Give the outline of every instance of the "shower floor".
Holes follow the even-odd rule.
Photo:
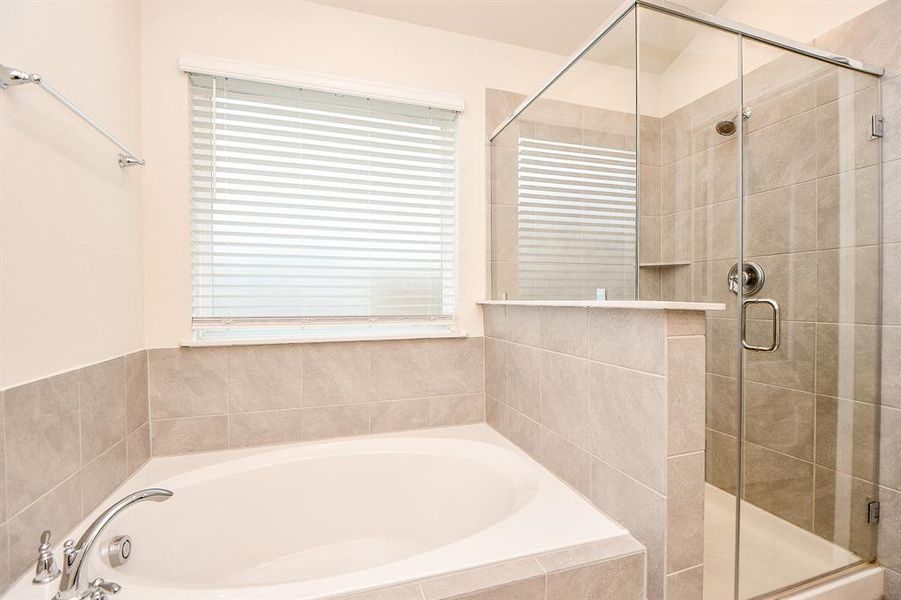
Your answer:
[[[858,561],[857,555],[750,504],[742,502],[741,578],[741,598],[749,598],[799,582]],[[732,598],[733,590],[735,496],[708,484],[705,497],[704,600],[722,600]]]

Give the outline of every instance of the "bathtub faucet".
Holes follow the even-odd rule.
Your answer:
[[[83,567],[84,561],[100,534],[117,515],[134,504],[146,501],[162,502],[173,496],[173,491],[160,488],[147,488],[133,493],[123,498],[102,513],[87,529],[77,542],[70,539],[64,543],[62,572],[59,591],[54,595],[54,600],[85,600],[92,597],[105,597],[106,592],[116,594],[121,587],[111,582],[105,582],[99,578],[89,582],[87,586],[83,586],[84,572]]]

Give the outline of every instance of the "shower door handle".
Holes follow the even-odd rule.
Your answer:
[[[779,305],[775,300],[764,298],[752,298],[743,300],[742,307],[741,341],[743,349],[760,352],[775,352],[780,347],[781,341],[781,310]],[[772,343],[768,346],[758,346],[749,344],[746,339],[747,327],[747,307],[752,304],[767,304],[772,308],[773,312]]]

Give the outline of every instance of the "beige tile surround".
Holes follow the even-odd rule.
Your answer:
[[[597,288],[605,288],[608,300],[633,299],[635,294],[634,261],[634,238],[623,237],[621,241],[599,244],[585,243],[599,227],[597,223],[569,220],[557,234],[561,237],[546,245],[529,238],[542,223],[536,223],[534,215],[525,215],[519,208],[518,138],[522,136],[557,142],[583,144],[621,151],[635,151],[635,114],[539,97],[490,144],[490,193],[487,198],[490,230],[487,268],[491,274],[490,298],[501,299],[505,293],[509,299],[546,300],[551,286],[555,300],[595,300]],[[486,91],[486,134],[490,134],[526,96],[489,87]]]
[[[749,258],[762,264],[768,275],[765,296],[775,298],[783,308],[784,346],[773,355],[749,354],[745,367],[745,499],[795,524],[867,556],[872,551],[875,528],[864,521],[860,507],[878,494],[874,445],[881,411],[884,462],[886,446],[901,433],[888,431],[884,423],[892,421],[893,409],[878,406],[879,301],[877,279],[879,256],[879,143],[867,140],[867,120],[876,107],[878,89],[873,80],[802,57],[785,55],[744,76],[744,95],[753,113],[747,124],[745,244]],[[723,283],[736,248],[736,139],[710,135],[713,121],[735,115],[736,86],[730,84],[660,119],[659,164],[642,166],[642,190],[663,191],[642,209],[642,237],[661,235],[642,246],[642,261],[686,261],[686,266],[642,270],[642,299],[725,301],[728,309],[707,319],[707,481],[731,492],[736,488],[736,305]],[[899,2],[887,2],[816,42],[827,49],[851,56],[863,51],[873,64],[891,64],[899,47],[891,28],[901,20]],[[901,241],[901,234],[889,232],[899,193],[888,172],[884,178],[886,227],[884,241]],[[890,77],[883,87],[886,122],[901,118]],[[751,337],[766,339],[766,320],[751,321]],[[885,268],[891,270],[893,246],[887,245]],[[871,39],[860,38],[861,31],[879,32]],[[886,295],[886,307],[897,304],[896,296]],[[894,148],[890,130],[885,139],[886,148]],[[659,126],[648,118],[647,128]]]
[[[786,314],[788,343],[782,357],[754,361],[747,386],[746,451],[751,457],[749,500],[820,535],[862,552],[872,545],[873,530],[856,512],[838,531],[834,514],[847,514],[878,493],[884,515],[878,530],[877,558],[887,567],[887,599],[901,600],[901,320],[901,287],[901,102],[901,2],[888,0],[812,42],[814,46],[887,68],[881,86],[883,116],[887,124],[881,160],[866,136],[867,105],[878,91],[862,77],[831,67],[819,75],[805,74],[804,60],[783,59],[776,68],[749,74],[745,92],[754,97],[748,139],[753,160],[763,166],[750,174],[747,220],[758,225],[745,231],[748,251],[771,274],[769,294],[778,298]],[[642,117],[642,262],[685,259],[690,266],[641,270],[642,299],[727,301],[727,315],[736,313],[733,298],[723,293],[722,278],[733,261],[715,241],[735,222],[735,149],[732,140],[698,136],[716,115],[716,92],[690,106],[658,121]],[[734,320],[708,319],[707,478],[727,491],[735,488],[735,357],[718,349],[736,345]],[[882,251],[882,322],[878,318],[878,287],[860,275],[875,272]],[[880,424],[880,472],[876,475],[872,460],[877,420]],[[799,168],[789,172],[768,160],[781,157],[799,158]],[[846,278],[842,290],[835,288],[835,272]],[[881,366],[876,361],[880,333],[883,351]],[[876,203],[881,178],[882,206]],[[722,116],[729,117],[736,111],[723,108]],[[788,472],[795,487],[784,485]],[[835,152],[840,134],[843,152]],[[849,272],[859,279],[849,285]],[[837,437],[852,444],[836,445]]]
[[[885,600],[901,600],[901,310],[899,306],[901,271],[901,76],[901,2],[889,0],[815,40],[815,46],[885,67],[886,71],[881,87],[883,114],[887,124],[882,150],[881,165],[882,187],[882,222],[881,239],[883,288],[882,293],[882,326],[869,328],[882,334],[881,379],[874,383],[881,388],[881,405],[868,407],[859,402],[853,405],[852,413],[869,408],[873,413],[877,412],[881,423],[878,492],[882,507],[877,540],[877,558],[886,568]],[[854,477],[850,492],[860,494],[861,479]],[[872,465],[851,460],[852,469],[869,469]],[[857,230],[856,234],[873,236],[876,232]],[[849,405],[844,403],[838,410],[849,411]]]
[[[477,422],[485,420],[483,338],[465,338],[164,349],[142,351],[0,392],[0,434],[0,590],[33,565],[40,532],[47,527],[60,537],[107,499],[108,495],[153,455],[158,456]]]
[[[194,348],[158,349],[149,351],[149,396],[153,456],[271,444],[484,421],[483,338],[409,340],[345,342]]]
[[[648,598],[671,598],[697,598],[703,557],[704,413],[704,317],[702,312],[598,308],[485,305],[486,412],[488,423],[608,514],[623,524],[648,550]]]
[[[582,600],[644,600],[644,586],[645,550],[633,537],[626,537],[606,540],[472,569],[361,594],[335,597],[335,600]],[[674,596],[674,600],[688,600],[694,596]]]
[[[0,417],[2,421],[2,441],[0,458],[0,591],[14,578],[33,565],[41,531],[47,527],[57,536],[64,535],[150,457],[150,429],[147,405],[147,351],[141,351],[0,392]]]

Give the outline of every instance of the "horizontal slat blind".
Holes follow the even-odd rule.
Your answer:
[[[604,288],[608,299],[634,298],[636,241],[636,172],[634,151],[520,136],[518,143],[518,244],[519,294],[522,299],[594,299],[598,288]]]
[[[191,74],[192,189],[193,205],[193,313],[196,331],[223,336],[223,323],[232,336],[243,322],[256,331],[270,319],[280,332],[291,318],[304,325],[337,318],[346,329],[356,320],[370,327],[382,316],[396,330],[399,322],[446,323],[454,315],[456,240],[456,112],[228,78]]]

